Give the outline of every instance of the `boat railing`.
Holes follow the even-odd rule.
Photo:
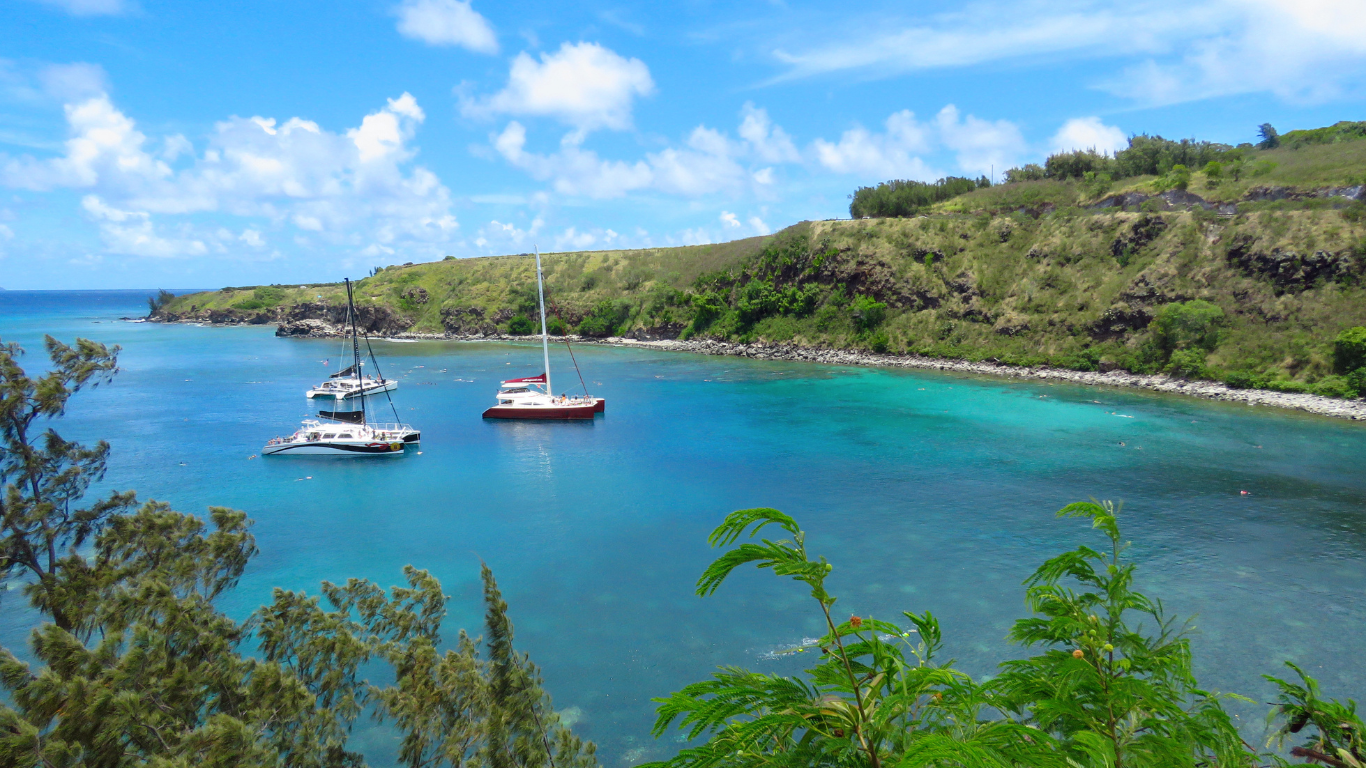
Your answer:
[[[370,423],[366,425],[376,431],[392,432],[401,431],[415,431],[409,424],[403,423]]]

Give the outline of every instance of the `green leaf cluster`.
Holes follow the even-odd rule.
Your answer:
[[[1016,621],[1008,639],[1036,655],[1002,663],[996,676],[975,680],[941,658],[945,639],[931,612],[902,614],[903,623],[853,615],[842,621],[834,617],[835,598],[825,584],[834,567],[806,550],[804,532],[791,517],[768,507],[732,512],[708,539],[713,547],[726,549],[703,573],[697,584],[698,595],[713,595],[737,568],[751,565],[797,581],[809,594],[827,631],[813,644],[788,651],[816,656],[803,675],[790,677],[722,666],[710,679],[689,685],[657,701],[656,737],[677,727],[694,745],[649,768],[712,768],[716,766],[981,767],[1082,768],[1252,766],[1282,759],[1257,753],[1243,741],[1223,703],[1231,697],[1202,689],[1193,674],[1188,625],[1168,617],[1161,604],[1134,589],[1136,565],[1126,558],[1118,507],[1108,502],[1085,502],[1067,505],[1058,516],[1086,520],[1101,536],[1104,547],[1081,546],[1045,561],[1025,583],[1030,617]],[[1361,766],[1361,724],[1353,704],[1321,699],[1311,678],[1296,686],[1282,682],[1282,705],[1271,714],[1283,733],[1297,733],[1309,722],[1315,729],[1304,747],[1329,756],[1331,765]],[[760,537],[770,527],[786,538]]]

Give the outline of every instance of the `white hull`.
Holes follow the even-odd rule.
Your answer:
[[[306,391],[307,398],[323,398],[341,400],[345,400],[364,395],[368,396],[396,390],[398,386],[397,381],[385,379],[377,381],[372,379],[366,379],[363,389],[355,385],[355,379],[341,381],[330,381]]]
[[[351,424],[306,420],[298,431],[287,437],[277,437],[262,447],[262,455],[400,456],[408,445],[420,445],[420,432],[405,424]]]

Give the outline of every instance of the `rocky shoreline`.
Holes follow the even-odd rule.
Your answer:
[[[1366,421],[1366,399],[1345,400],[1314,395],[1253,389],[1236,389],[1219,382],[1186,380],[1162,375],[1140,375],[1121,371],[1091,372],[1048,367],[1027,367],[907,355],[880,354],[862,351],[803,347],[792,345],[755,343],[743,344],[708,339],[684,340],[650,337],[642,333],[640,338],[609,337],[602,339],[568,336],[572,342],[645,348],[669,351],[845,366],[911,368],[1027,379],[1055,380],[1084,385],[1136,388],[1223,401],[1296,410],[1342,419]],[[276,336],[295,338],[329,338],[341,335],[341,328],[327,321],[310,319],[283,323],[277,328]],[[412,333],[399,331],[387,337],[408,340],[490,341],[527,341],[535,337],[477,333],[468,334]],[[222,324],[238,325],[241,321]]]

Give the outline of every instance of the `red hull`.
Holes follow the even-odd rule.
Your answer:
[[[586,405],[543,407],[527,407],[497,406],[487,409],[483,414],[483,418],[488,419],[558,420],[592,420],[596,412],[599,412],[600,404]]]

